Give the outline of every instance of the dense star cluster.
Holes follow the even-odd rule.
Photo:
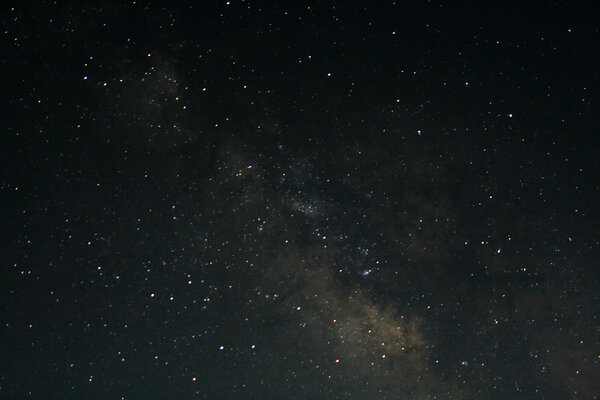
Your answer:
[[[358,2],[232,0],[187,2],[39,2],[6,8],[0,14],[3,56],[0,65],[3,128],[0,146],[0,189],[2,236],[0,399],[412,399],[599,399],[600,395],[600,190],[598,130],[600,66],[598,17],[592,3],[548,2],[492,6],[468,3],[376,1]]]

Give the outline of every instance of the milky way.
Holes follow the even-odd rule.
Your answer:
[[[599,388],[599,208],[597,120],[598,55],[590,44],[599,42],[595,12],[567,4],[503,6],[483,9],[431,2],[413,7],[392,1],[358,5],[332,2],[258,2],[242,0],[161,6],[144,2],[69,5],[42,2],[3,10],[1,18],[5,56],[0,65],[4,99],[0,183],[3,258],[0,393],[1,398],[148,399],[597,399]]]

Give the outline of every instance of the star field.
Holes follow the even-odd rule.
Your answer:
[[[600,205],[598,126],[599,40],[598,15],[591,3],[474,4],[379,2],[266,2],[241,0],[205,2],[45,2],[15,5],[1,11],[3,127],[0,166],[2,245],[0,398],[49,399],[600,399]]]

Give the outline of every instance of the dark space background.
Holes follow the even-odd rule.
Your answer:
[[[0,281],[0,399],[600,399],[600,267],[599,24],[594,2],[486,2],[315,1],[269,2],[234,0],[183,2],[18,2],[1,10],[1,92],[0,227],[2,277]]]

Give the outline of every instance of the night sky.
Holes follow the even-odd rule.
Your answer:
[[[600,22],[593,2],[485,2],[315,1],[268,2],[233,0],[160,3],[141,2],[23,2],[1,10],[0,263],[0,399],[340,399],[600,399]]]

